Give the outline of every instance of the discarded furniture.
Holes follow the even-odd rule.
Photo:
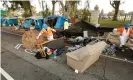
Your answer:
[[[93,44],[89,44],[84,47],[81,48],[72,52],[70,52],[66,54],[67,56],[67,65],[74,69],[79,71],[81,74],[83,72],[94,63],[99,59],[99,57],[101,54],[103,50],[107,44],[103,41],[99,41],[99,42]]]
[[[26,49],[35,50],[39,49],[40,51],[40,53],[41,51],[43,55],[46,56],[44,50],[43,46],[44,48],[44,46],[49,48],[52,49],[59,49],[65,47],[64,39],[62,38],[55,39],[51,41],[48,41],[46,37],[44,36],[46,35],[41,35],[37,41],[36,38],[38,35],[39,33],[40,32],[34,29],[32,30],[27,31],[23,34],[22,38],[22,42],[24,46]]]

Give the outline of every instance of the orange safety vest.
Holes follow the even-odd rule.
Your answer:
[[[117,31],[121,33],[120,34],[121,36],[124,30],[124,28],[118,28]],[[129,36],[133,33],[133,29],[130,28],[129,32]],[[126,29],[126,32],[128,32],[128,29]]]
[[[42,29],[41,33],[45,34],[48,38],[50,36],[53,35],[52,30],[52,28],[48,27],[46,31],[46,29]]]

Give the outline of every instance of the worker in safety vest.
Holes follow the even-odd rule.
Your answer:
[[[53,36],[53,35],[52,31],[57,32],[55,30],[50,27],[46,24],[43,24],[43,28],[37,37],[38,40],[39,38],[39,36],[43,34],[46,35],[48,40],[50,41],[54,39]]]
[[[67,29],[68,29],[69,25],[68,20],[67,18],[64,23],[64,30]]]
[[[124,44],[125,46],[125,44],[132,33],[132,29],[130,28],[130,24],[125,24],[124,28],[120,28],[116,29],[119,33],[120,31],[120,46],[121,48]]]

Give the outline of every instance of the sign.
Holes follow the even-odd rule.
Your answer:
[[[94,24],[98,24],[99,15],[99,11],[95,10],[91,12],[90,23]]]

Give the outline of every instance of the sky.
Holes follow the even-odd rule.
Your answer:
[[[110,0],[90,0],[90,9],[93,10],[96,4],[97,5],[98,5],[100,10],[103,9],[105,14],[106,13],[107,13],[113,10],[112,6],[110,4]],[[133,0],[123,0],[121,1],[125,3],[123,4],[121,4],[119,9],[121,10],[125,10],[126,13],[127,11],[127,13],[131,11],[133,11],[133,7],[130,6],[133,5]],[[32,5],[36,5],[37,9],[37,12],[41,11],[38,1],[39,0],[32,0],[32,3],[31,1]],[[81,2],[78,7],[78,9],[86,7],[84,6],[85,4],[86,0],[81,0]],[[52,10],[52,5],[51,0],[45,0],[47,3],[49,8]],[[55,11],[58,11],[59,9],[60,4],[58,3],[56,3],[55,6],[56,6]]]
[[[90,0],[90,9],[93,10],[94,10],[95,5],[98,5],[100,10],[103,9],[105,14],[106,13],[107,13],[113,10],[112,6],[110,4],[110,0]],[[125,3],[123,4],[121,4],[119,9],[121,10],[125,10],[126,13],[127,11],[127,13],[131,11],[133,11],[133,7],[130,5],[133,5],[133,0],[123,0],[121,1]],[[42,10],[41,5],[39,5],[39,1],[37,0],[31,0],[31,5],[35,6],[36,7],[36,11],[38,12]],[[78,6],[78,9],[86,7],[83,5],[85,5],[86,1],[87,0],[81,0],[81,2]],[[51,11],[52,9],[52,5],[51,0],[46,0],[45,1],[48,5],[48,7]],[[59,11],[60,4],[58,3],[55,4],[56,8],[55,6],[55,11]],[[0,8],[2,8],[2,4],[0,1]]]

